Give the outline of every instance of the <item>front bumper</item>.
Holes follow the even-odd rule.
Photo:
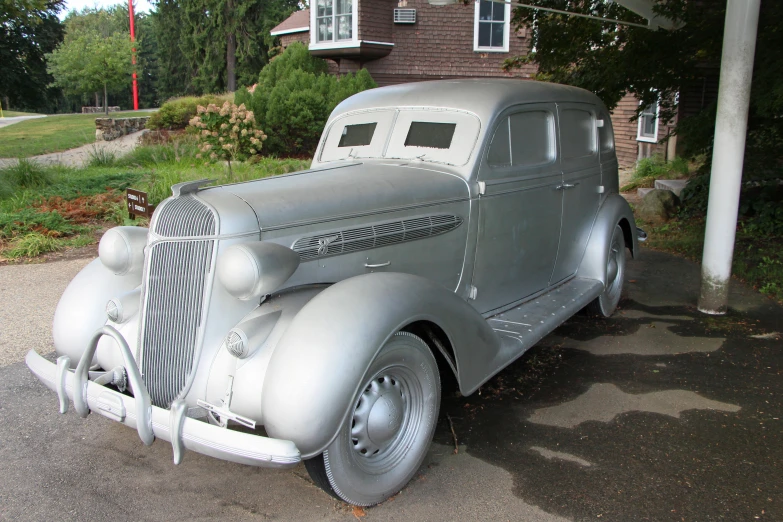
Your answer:
[[[248,465],[276,468],[291,468],[301,461],[300,452],[293,442],[265,437],[226,429],[187,417],[185,403],[177,400],[169,410],[150,405],[148,395],[140,376],[138,369],[122,336],[111,327],[105,327],[97,331],[89,348],[83,355],[75,372],[69,371],[67,357],[58,359],[58,364],[51,363],[33,350],[26,355],[26,364],[35,376],[50,389],[58,393],[61,413],[67,411],[68,399],[72,399],[77,410],[84,418],[91,410],[137,430],[145,444],[150,445],[155,437],[168,441],[173,445],[175,464],[180,462],[185,449],[220,459]],[[98,339],[103,335],[110,335],[115,338],[123,351],[126,368],[135,397],[122,394],[87,379],[87,367],[92,359]],[[81,387],[81,395],[76,393]]]

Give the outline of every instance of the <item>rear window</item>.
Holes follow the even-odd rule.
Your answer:
[[[341,137],[339,142],[338,147],[347,147],[366,146],[370,144],[378,122],[352,125],[346,125],[343,129]]]
[[[595,121],[593,116],[588,110],[574,109],[565,109],[560,112],[560,124],[561,146],[563,159],[573,159],[580,158],[592,155],[596,152],[594,132],[595,126]]]
[[[443,149],[449,149],[451,144],[456,127],[456,123],[441,123],[413,121],[410,125],[404,144],[407,147],[419,147]]]

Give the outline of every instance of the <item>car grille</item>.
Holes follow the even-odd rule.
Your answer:
[[[384,223],[363,227],[347,229],[317,236],[301,238],[294,243],[292,249],[298,253],[303,261],[385,246],[430,237],[451,231],[459,227],[463,221],[461,217],[453,215],[432,215],[415,218]]]
[[[204,305],[204,295],[207,288],[213,255],[214,241],[205,239],[189,239],[159,242],[153,245],[149,254],[144,286],[145,304],[141,335],[141,366],[143,377],[153,404],[160,407],[168,407],[184,388],[193,369]],[[190,195],[170,200],[157,210],[152,225],[154,235],[171,238],[182,237],[214,236],[216,232],[215,218],[211,209]]]

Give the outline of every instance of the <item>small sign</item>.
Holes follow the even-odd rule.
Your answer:
[[[128,188],[126,191],[126,197],[128,212],[132,220],[137,216],[151,218],[155,208],[154,206],[149,204],[147,193],[137,190]]]

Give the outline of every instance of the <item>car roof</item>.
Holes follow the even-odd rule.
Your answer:
[[[570,86],[551,83],[517,79],[464,79],[430,81],[402,84],[367,90],[350,97],[337,106],[332,114],[332,119],[346,112],[384,107],[428,107],[461,109],[473,112],[483,121],[487,122],[495,115],[509,106],[527,103],[567,102],[588,103],[603,107],[603,104],[598,97],[586,90]]]

